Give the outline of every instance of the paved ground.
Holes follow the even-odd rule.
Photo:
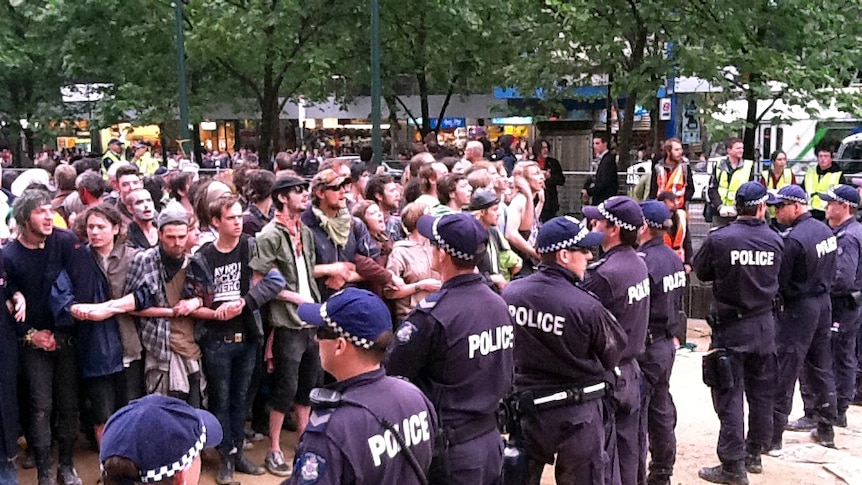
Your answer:
[[[716,465],[715,446],[718,429],[718,421],[713,411],[708,389],[701,383],[701,353],[708,345],[708,328],[701,320],[689,320],[689,341],[697,343],[699,352],[679,351],[672,379],[672,392],[678,408],[678,460],[673,479],[673,484],[693,484],[706,483],[697,478],[697,470],[702,466]],[[785,456],[778,458],[764,457],[764,475],[750,475],[751,484],[827,485],[845,483],[862,483],[856,479],[845,482],[824,468],[822,461],[832,462],[836,466],[848,469],[858,478],[862,469],[862,408],[853,407],[848,414],[849,427],[845,429],[836,428],[838,451],[827,450],[812,444],[805,433],[785,433]],[[78,469],[86,485],[96,485],[99,470],[95,451],[82,449],[78,455]],[[243,485],[278,485],[282,479],[269,475],[255,477],[236,475]],[[206,459],[201,484],[208,485],[214,484],[216,462]],[[266,450],[266,441],[256,443],[249,455],[256,463],[262,463]],[[35,470],[21,470],[22,485],[36,485]],[[296,436],[286,432],[283,436],[283,450],[293,450]],[[548,466],[542,485],[554,484],[553,470]],[[797,396],[796,410],[802,408]],[[798,410],[790,418],[797,417]]]

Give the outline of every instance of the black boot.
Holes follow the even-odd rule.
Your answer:
[[[253,463],[246,457],[241,449],[239,450],[235,456],[236,456],[234,465],[237,472],[251,475],[263,475],[265,472],[264,468]]]
[[[744,462],[746,471],[753,474],[760,474],[763,470],[761,458],[760,453],[756,454],[748,454],[745,458]]]
[[[646,483],[646,485],[671,485],[671,481],[670,478],[671,474],[664,471],[651,471],[648,476]]]
[[[789,422],[785,427],[785,430],[790,431],[798,432],[799,431],[808,431],[816,428],[817,424],[817,420],[813,417],[806,414],[801,418],[797,420]]]
[[[817,427],[811,433],[812,439],[819,445],[830,448],[836,448],[834,441],[834,431],[831,425],[822,423],[818,423]]]
[[[737,462],[729,462],[713,467],[701,468],[698,473],[699,477],[707,481],[714,483],[732,485],[748,485],[749,482],[745,468],[744,462],[741,461]]]
[[[223,453],[221,464],[216,476],[216,483],[219,485],[230,485],[235,483],[233,477],[234,473],[236,453],[233,454]]]
[[[38,481],[38,485],[56,485],[55,477],[53,471],[53,459],[51,449],[34,449],[32,453],[36,464]]]
[[[842,411],[839,411],[836,417],[835,426],[845,428],[847,427],[847,423],[846,410]]]
[[[59,463],[57,476],[57,480],[60,485],[82,485],[82,481],[78,476],[73,464],[74,442],[70,443],[65,443],[61,442],[59,448]]]

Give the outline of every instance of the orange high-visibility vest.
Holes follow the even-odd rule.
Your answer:
[[[665,231],[664,240],[665,244],[671,248],[680,257],[682,261],[685,261],[685,253],[683,245],[687,229],[687,213],[682,209],[677,210],[677,214],[679,221],[678,229],[675,237],[671,238],[669,233]]]
[[[677,195],[677,205],[680,209],[685,207],[686,175],[686,170],[685,165],[682,161],[668,174],[664,166],[656,166],[656,171],[657,194],[667,191],[671,191]]]

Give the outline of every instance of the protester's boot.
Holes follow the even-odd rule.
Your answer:
[[[36,464],[38,481],[38,485],[56,485],[55,477],[53,471],[53,458],[51,449],[50,447],[46,449],[33,449],[32,453]]]
[[[59,448],[59,463],[57,475],[57,480],[60,485],[82,485],[82,481],[78,476],[73,464],[74,442],[70,443],[65,443],[61,442]]]
[[[235,456],[235,471],[241,473],[252,475],[262,475],[266,472],[264,468],[256,465],[245,456],[241,447],[237,447],[238,451]]]
[[[233,476],[234,474],[236,453],[223,453],[222,456],[221,464],[216,476],[216,483],[219,485],[230,485],[235,483]]]
[[[743,461],[729,462],[713,467],[701,468],[698,473],[699,477],[709,482],[730,485],[749,485],[745,465]]]

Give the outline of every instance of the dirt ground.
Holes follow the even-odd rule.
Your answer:
[[[678,453],[673,484],[693,484],[706,483],[697,477],[697,470],[703,466],[711,466],[718,463],[715,451],[719,424],[713,409],[708,389],[701,382],[701,356],[709,344],[708,328],[702,320],[689,320],[688,342],[697,343],[697,351],[679,350],[674,368],[671,389],[678,411],[677,429]],[[827,450],[812,443],[806,433],[785,433],[784,455],[780,457],[763,457],[764,474],[760,475],[748,475],[752,484],[786,484],[801,485],[862,484],[862,407],[851,407],[848,413],[849,428],[836,428],[836,443],[839,450]],[[90,449],[81,449],[77,458],[77,468],[86,485],[96,485],[99,472],[97,453]],[[257,477],[237,474],[235,478],[245,485],[279,485],[284,479],[267,474]],[[213,485],[217,463],[205,457],[202,485]],[[254,449],[247,454],[257,463],[262,463],[266,452],[267,441],[254,443]],[[23,485],[36,485],[35,470],[20,470],[20,480]],[[286,453],[295,446],[296,434],[284,432],[281,444]],[[832,466],[844,469],[850,478],[846,482],[825,468],[823,462],[832,462]],[[549,485],[554,483],[552,467],[547,467],[541,484]],[[801,402],[797,393],[792,420],[801,415]]]

